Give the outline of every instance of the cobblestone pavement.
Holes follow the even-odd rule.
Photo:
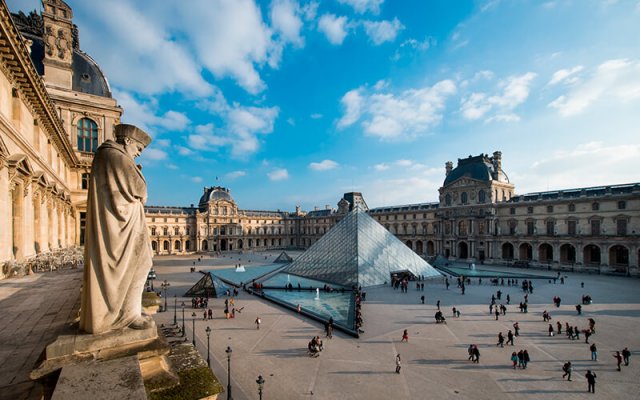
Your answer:
[[[55,340],[75,318],[79,310],[82,270],[66,271],[31,275],[20,278],[0,280],[0,372],[0,400],[40,399],[42,395],[42,387],[29,379],[29,374],[46,346]]]

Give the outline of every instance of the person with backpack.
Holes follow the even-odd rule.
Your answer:
[[[563,372],[564,370],[563,378],[568,377],[567,381],[571,381],[572,365],[570,361],[567,361],[563,366]]]

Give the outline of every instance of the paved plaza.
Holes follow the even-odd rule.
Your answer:
[[[200,309],[195,323],[197,347],[206,359],[206,326],[212,327],[211,342],[212,369],[225,385],[227,380],[226,346],[233,348],[231,363],[234,400],[257,399],[256,378],[261,375],[266,379],[264,399],[517,399],[635,398],[639,392],[640,306],[639,280],[630,278],[566,273],[565,285],[534,279],[534,292],[529,297],[529,313],[523,314],[516,309],[524,294],[518,287],[480,285],[474,280],[462,296],[454,283],[448,291],[441,282],[427,282],[424,292],[418,292],[413,284],[406,295],[389,287],[369,289],[363,308],[365,333],[358,340],[336,331],[332,340],[325,339],[322,325],[251,295],[242,292],[236,302],[236,308],[245,307],[236,319],[226,320],[223,315],[224,300],[219,298],[209,301],[214,313],[214,320],[203,321]],[[3,370],[0,392],[1,399],[37,399],[37,393],[27,376],[42,350],[77,313],[78,291],[82,274],[77,271],[45,274],[0,281],[0,305],[3,311],[0,332],[0,362]],[[188,272],[195,261],[197,269],[229,267],[239,263],[249,266],[271,262],[279,253],[234,254],[197,261],[197,257],[157,257],[154,264],[159,279],[154,283],[157,291],[165,278],[171,285],[167,297],[169,310],[154,316],[158,323],[171,324],[175,315],[182,324],[181,302],[185,301],[187,338],[192,339],[191,299],[180,297],[203,275]],[[549,337],[541,314],[546,308],[554,319],[585,329],[589,317],[596,319],[596,334],[589,339],[599,347],[598,361],[592,363],[587,343],[567,339],[564,335]],[[496,321],[488,309],[491,295],[498,289],[512,298],[505,316]],[[533,359],[526,370],[512,370],[510,363],[511,352],[526,348]],[[497,347],[497,332],[505,334],[517,320],[522,332],[513,346]],[[317,359],[306,355],[307,342],[315,335],[323,337],[325,349]],[[627,346],[632,352],[630,365],[617,372],[613,352]],[[588,395],[584,374],[588,368],[597,373],[596,395]],[[478,344],[481,353],[480,364],[473,364],[467,360],[467,346]],[[561,366],[568,359],[574,364],[573,382],[563,381]],[[593,296],[594,304],[585,306],[581,317],[574,311],[583,293]],[[433,323],[437,299],[447,319],[447,325]],[[395,374],[395,356],[398,352],[403,360],[401,374]],[[562,297],[562,306],[558,309],[551,303],[554,296]],[[409,330],[409,343],[400,343],[404,328]],[[461,318],[452,318],[452,306],[461,310]],[[257,330],[254,322],[258,315],[262,320],[261,330]],[[420,297],[425,294],[426,305],[420,304]]]

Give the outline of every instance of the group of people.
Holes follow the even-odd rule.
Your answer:
[[[208,306],[208,298],[204,297],[193,297],[191,301],[192,303],[192,308],[207,308]]]
[[[312,340],[308,343],[308,347],[309,355],[312,357],[317,357],[323,349],[323,343],[319,336],[316,336],[312,338]]]
[[[530,357],[528,352],[525,348],[525,350],[521,350],[517,352],[512,352],[511,358],[513,369],[515,369],[518,367],[522,369],[526,369],[527,365],[530,361]]]

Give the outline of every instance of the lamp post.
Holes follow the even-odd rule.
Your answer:
[[[174,294],[174,325],[177,325],[177,296],[178,295]]]
[[[161,285],[161,287],[164,292],[165,301],[164,308],[165,313],[167,310],[167,292],[170,286],[170,283],[166,280],[165,279]]]
[[[258,389],[259,399],[262,400],[262,396],[263,388],[265,381],[261,375],[259,375],[258,380],[257,378],[256,382],[258,385]]]
[[[186,327],[185,324],[185,303],[183,302],[181,303],[182,313],[182,337],[184,337],[186,333],[185,332]]]
[[[230,346],[229,345],[225,351],[227,353],[228,365],[228,375],[227,396],[227,400],[234,400],[232,399],[231,386],[231,381],[230,362],[232,350]]]
[[[154,291],[154,287],[153,282],[157,277],[155,270],[154,271],[153,266],[149,271],[147,279],[150,283],[151,290]]]
[[[196,346],[195,337],[195,322],[196,314],[194,311],[192,314],[192,328],[193,334],[192,343],[194,346],[194,347]]]
[[[205,331],[207,336],[207,364],[210,368],[210,339],[211,329],[208,325]]]

